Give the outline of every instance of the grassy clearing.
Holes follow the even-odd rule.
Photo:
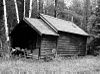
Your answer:
[[[72,58],[68,59],[67,57],[67,59],[59,58],[53,60],[55,61],[47,62],[40,61],[36,60],[38,61],[34,60],[26,60],[22,59],[15,61],[17,60],[10,61],[12,60],[7,61],[3,60],[0,61],[1,62],[0,65],[0,70],[1,74],[100,74],[100,59],[99,59],[100,57],[97,57],[88,56],[81,58],[79,58],[75,59],[77,58]]]

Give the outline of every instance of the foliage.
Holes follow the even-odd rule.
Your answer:
[[[3,0],[0,0],[0,52],[3,52],[2,53],[6,51],[8,49],[4,49],[6,48],[6,39],[5,30],[4,19],[3,21],[4,16],[3,18],[4,13]],[[1,56],[1,53],[0,54]]]
[[[59,11],[63,11],[66,6],[64,2],[65,1],[62,1],[58,0],[57,3],[57,7],[55,7],[55,2],[52,0],[51,4],[47,4],[49,3],[47,2],[44,8],[45,12],[45,14],[47,14],[53,16],[54,16],[55,12],[54,11],[56,10],[58,15],[59,14],[58,18],[59,17],[60,18],[61,17],[63,20],[63,15],[62,17],[63,14],[58,12]],[[62,16],[60,16],[60,15],[61,15]]]
[[[45,14],[49,15],[54,16],[54,10],[55,6],[52,4],[49,6],[45,7],[44,11],[45,9]],[[52,10],[51,11],[51,9],[52,9]]]
[[[24,10],[24,0],[16,0],[17,2],[18,9],[19,15],[19,20],[22,20],[23,18],[23,16],[24,12],[23,14]]]
[[[100,43],[99,45],[100,41],[99,42],[100,38],[100,4],[99,6],[100,2],[98,2],[98,7],[95,8],[95,13],[92,14],[90,18],[90,22],[89,20],[88,25],[92,26],[91,27],[91,30],[88,32],[93,35],[93,40],[90,42],[89,47],[89,51],[91,51],[90,54],[92,54],[96,55],[100,54],[99,50],[100,52]]]
[[[87,25],[87,30],[89,34],[93,34],[93,31],[92,31],[95,24],[96,23],[94,23],[96,19],[96,15],[93,14],[89,17]]]
[[[49,5],[49,1],[47,0],[47,1],[44,7],[44,14],[45,14],[49,15],[54,16],[54,9],[55,11],[54,1],[52,0],[50,4]]]
[[[84,3],[82,6],[82,2],[81,2],[78,0],[73,0],[72,3],[72,4],[69,8],[69,10],[75,11],[77,14],[82,15],[83,15],[83,7]]]
[[[29,6],[30,0],[25,0],[25,17],[29,17]]]
[[[36,18],[38,14],[37,5],[37,0],[33,0],[32,5],[32,12],[31,17]]]

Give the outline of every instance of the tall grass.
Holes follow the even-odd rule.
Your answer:
[[[2,60],[2,62],[0,58],[0,63],[1,61],[0,65],[0,73],[3,74],[100,74],[100,62],[99,57],[88,57],[76,58],[78,59],[74,58],[70,58],[64,59],[66,58],[59,58],[59,57],[53,60],[54,61],[47,62],[43,62],[43,60],[33,60],[27,59],[11,60]]]

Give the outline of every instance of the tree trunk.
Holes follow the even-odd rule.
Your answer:
[[[90,7],[90,0],[83,0],[85,1],[84,8],[83,18],[84,16],[83,21],[83,28],[87,33],[87,27],[88,19],[90,15],[89,9]]]
[[[32,0],[30,0],[30,4],[29,13],[29,18],[31,18],[32,10]]]
[[[17,1],[17,5],[18,9],[19,19],[20,21],[23,20],[24,15],[25,17],[24,10],[24,4],[25,6],[24,1],[27,1],[25,0],[15,0]]]
[[[57,17],[57,10],[56,10],[57,8],[57,4],[58,0],[55,0],[55,8],[54,13],[54,17]]]
[[[4,10],[4,22],[5,28],[6,40],[9,41],[8,30],[8,29],[7,16],[6,6],[6,2],[7,1],[3,0]]]
[[[17,21],[19,24],[19,18],[18,7],[16,1],[17,0],[14,0],[16,12]]]
[[[4,22],[4,18],[3,14],[4,16],[4,11],[3,0],[0,0],[0,45],[2,45],[2,47],[0,47],[0,51],[3,51],[3,47],[5,44],[6,40],[5,27]]]

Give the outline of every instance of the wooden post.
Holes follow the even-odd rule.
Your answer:
[[[88,51],[88,47],[87,42],[88,44],[89,37],[87,37],[86,44],[86,51],[85,55],[87,55]]]
[[[39,49],[38,59],[40,59],[41,55],[41,48],[42,36],[41,36],[39,40],[40,40]]]

